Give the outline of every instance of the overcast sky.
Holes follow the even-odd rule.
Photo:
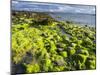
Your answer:
[[[83,5],[79,5],[65,4],[50,3],[43,3],[28,1],[14,0],[12,2],[12,11],[13,9],[16,10],[24,10],[29,11],[44,12],[62,12],[66,13],[64,12],[69,13],[80,13],[91,14],[95,14],[95,6]]]

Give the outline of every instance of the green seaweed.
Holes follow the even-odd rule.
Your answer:
[[[25,68],[25,72],[23,73],[30,73],[45,72],[64,71],[82,70],[89,69],[95,69],[96,67],[96,36],[95,38],[96,32],[95,27],[83,26],[79,25],[69,21],[63,22],[56,21],[56,20],[46,13],[38,13],[30,12],[32,13],[26,12],[17,12],[13,11],[12,16],[12,56],[12,62],[16,65],[20,64],[24,64]]]

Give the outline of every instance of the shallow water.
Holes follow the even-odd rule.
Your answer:
[[[96,23],[95,18],[97,17],[93,14],[79,14],[65,13],[49,13],[52,17],[59,21],[72,21],[79,24],[88,25],[95,26],[96,25],[95,21]]]

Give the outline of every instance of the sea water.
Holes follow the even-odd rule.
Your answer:
[[[71,21],[79,24],[88,25],[95,26],[96,24],[95,18],[96,20],[96,15],[94,14],[84,14],[70,13],[50,13],[50,15],[54,18],[59,21]]]

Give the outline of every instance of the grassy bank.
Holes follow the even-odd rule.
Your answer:
[[[77,25],[73,23],[68,21],[64,22],[59,22],[54,19],[47,14],[43,13],[39,13],[19,12],[13,12],[12,15],[12,68],[13,73],[29,73],[46,72],[50,72],[65,71],[84,70],[91,70],[96,68],[96,39],[95,34],[96,36],[96,31],[94,27],[84,26]]]

